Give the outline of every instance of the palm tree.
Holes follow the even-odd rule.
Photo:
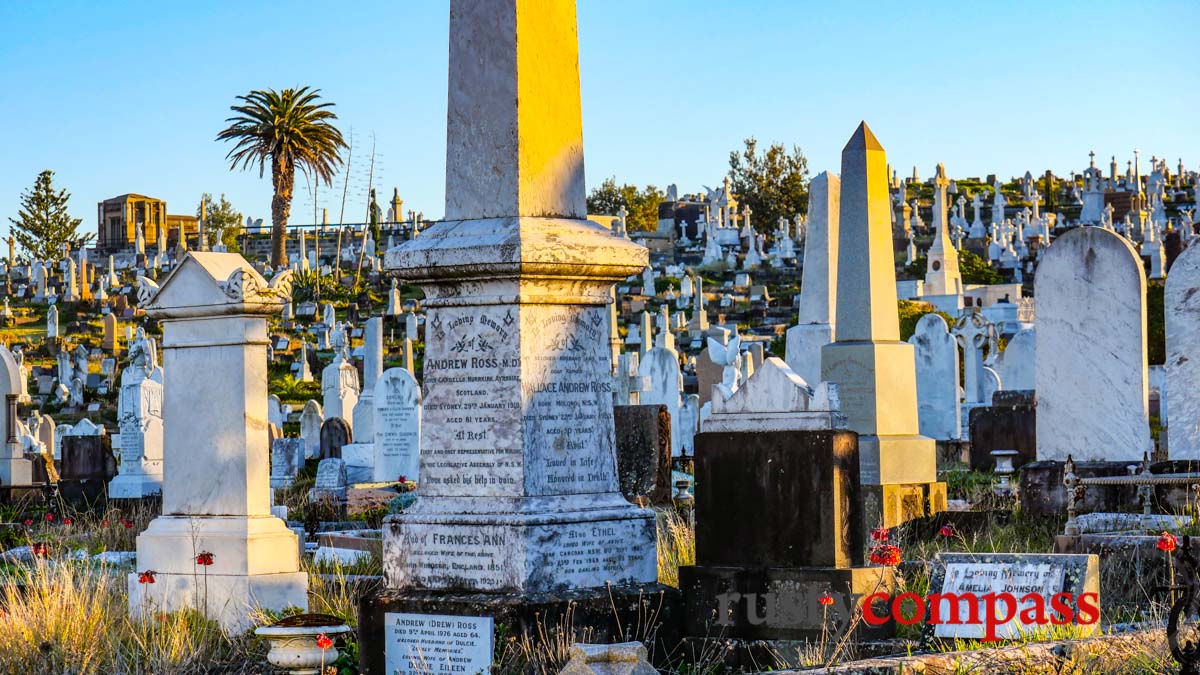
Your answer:
[[[237,114],[225,120],[231,124],[217,135],[217,140],[235,141],[236,145],[227,155],[233,169],[245,170],[257,165],[261,178],[269,162],[273,189],[271,263],[275,268],[285,264],[286,225],[289,217],[297,167],[329,186],[338,166],[342,164],[340,152],[346,145],[341,133],[332,123],[337,117],[329,108],[335,104],[320,101],[319,91],[306,86],[277,92],[272,89],[251,91],[248,95],[236,97],[243,103],[230,107]]]

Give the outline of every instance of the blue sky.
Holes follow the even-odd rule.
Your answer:
[[[1200,135],[1194,130],[1200,103],[1200,66],[1192,46],[1200,20],[1200,2],[969,2],[877,3],[740,0],[578,0],[588,185],[611,175],[630,183],[678,184],[682,193],[720,182],[730,153],[747,135],[801,146],[815,171],[836,170],[841,147],[861,118],[867,120],[904,176],[917,164],[923,179],[942,161],[952,176],[1079,170],[1086,165],[1088,149],[1124,162],[1138,146],[1146,164],[1154,154],[1200,169]],[[443,210],[448,0],[408,0],[401,2],[320,3],[316,2],[104,3],[84,2],[0,3],[0,107],[10,130],[0,163],[0,232],[17,212],[19,195],[43,168],[55,169],[57,182],[72,192],[71,212],[94,231],[97,200],[133,191],[167,199],[171,213],[193,213],[202,192],[223,193],[244,213],[269,220],[270,185],[256,173],[229,172],[225,148],[213,140],[237,95],[258,88],[311,84],[336,104],[343,128],[357,139],[345,220],[360,220],[365,212],[366,169],[373,141],[377,152],[375,183],[386,199],[397,186],[406,205],[436,219]],[[312,200],[298,183],[292,222],[312,222]],[[341,205],[341,182],[317,195],[336,223]]]

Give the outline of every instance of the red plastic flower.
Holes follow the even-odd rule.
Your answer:
[[[819,604],[823,606],[830,606],[834,604],[834,600],[830,594],[827,592],[818,598]]]
[[[106,520],[103,520],[101,524],[103,525],[101,526],[108,526],[110,525],[110,521]]]
[[[952,524],[946,524],[941,527],[940,531],[940,535],[946,537],[951,537],[956,534],[955,530]]]
[[[29,527],[33,525],[33,520],[31,519],[27,519],[23,522],[26,527]]]
[[[888,541],[889,536],[887,528],[880,527],[872,530],[871,534],[871,538],[876,541],[880,542],[884,542]]]
[[[125,529],[132,529],[133,525],[132,521],[124,520],[122,523]]]
[[[1168,553],[1173,552],[1177,549],[1178,541],[1176,537],[1168,532],[1164,531],[1160,536],[1157,542],[1157,548]]]
[[[900,547],[890,544],[881,544],[871,549],[869,561],[873,564],[885,566],[896,566],[902,561]]]
[[[62,521],[63,525],[68,526],[72,525],[73,522],[71,518],[66,518]]]
[[[36,542],[31,545],[31,551],[34,556],[49,556],[49,545],[44,542]]]
[[[152,570],[149,570],[139,573],[138,583],[143,584],[149,583],[152,584],[156,582],[155,575],[156,573]]]
[[[323,650],[329,648],[333,646],[333,641],[324,633],[317,635],[316,642],[317,647]]]
[[[48,523],[49,522],[54,520],[54,516],[52,513],[48,513],[45,515],[45,519]]]
[[[214,561],[214,557],[212,553],[205,551],[197,555],[196,560],[196,564],[203,566],[208,566],[212,565]]]

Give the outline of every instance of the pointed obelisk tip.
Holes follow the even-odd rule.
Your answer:
[[[866,122],[862,121],[844,148],[843,153],[850,151],[884,151],[884,149],[868,126]]]

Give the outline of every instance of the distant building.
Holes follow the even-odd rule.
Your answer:
[[[171,215],[167,213],[167,205],[165,201],[146,196],[131,193],[98,202],[98,224],[97,249],[103,252],[112,252],[135,247],[138,229],[142,230],[147,248],[158,248],[160,240],[165,239],[167,247],[174,247],[178,242],[180,226],[191,243],[198,235],[198,217],[190,215]]]

